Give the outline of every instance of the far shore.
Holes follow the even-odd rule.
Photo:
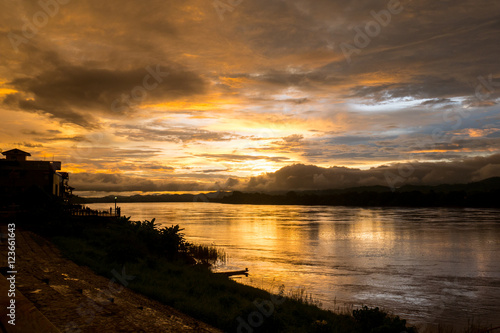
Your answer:
[[[450,185],[446,184],[434,186],[422,186],[406,185],[397,189],[384,186],[373,186],[326,190],[311,190],[260,192],[222,191],[193,194],[189,193],[175,194],[147,194],[127,196],[122,196],[114,194],[102,197],[73,197],[73,202],[81,204],[96,203],[156,202],[206,202],[234,204],[281,205],[311,205],[370,207],[455,207],[500,208],[500,201],[496,199],[500,196],[500,176],[468,184],[456,184]]]

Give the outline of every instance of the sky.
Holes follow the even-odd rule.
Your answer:
[[[32,153],[32,159],[60,160],[78,193],[114,192],[127,193],[144,192],[230,190],[292,190],[372,185],[432,184],[469,182],[500,175],[500,1],[323,0],[145,0],[141,1],[91,0],[0,0],[0,148],[5,151],[15,147]]]

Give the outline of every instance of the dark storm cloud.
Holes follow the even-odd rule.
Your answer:
[[[8,95],[4,100],[5,105],[27,111],[46,113],[58,119],[86,127],[96,127],[95,113],[114,114],[118,115],[129,112],[143,103],[175,99],[179,97],[200,93],[204,91],[204,81],[194,73],[173,68],[168,66],[156,65],[126,70],[97,69],[68,65],[46,71],[34,77],[15,79],[8,84],[20,92]]]
[[[464,183],[481,180],[487,178],[500,176],[500,154],[484,157],[478,157],[450,162],[422,163],[407,163],[384,166],[363,170],[353,168],[339,167],[324,168],[312,165],[297,164],[285,167],[273,173],[250,178],[245,189],[251,191],[295,190],[318,189],[333,189],[376,185],[391,186],[386,177],[398,177],[403,169],[406,174],[395,186],[400,186],[404,184],[425,185],[434,185],[448,183]]]
[[[492,56],[500,51],[498,40],[500,29],[500,21],[497,15],[498,3],[491,1],[482,1],[478,3],[470,1],[442,2],[421,1],[417,2],[401,1],[404,8],[400,14],[392,16],[390,24],[382,28],[379,34],[371,38],[368,46],[358,49],[360,53],[352,54],[352,61],[349,65],[344,57],[316,70],[356,84],[357,76],[367,74],[382,74],[381,84],[357,85],[352,90],[353,95],[381,100],[397,97],[442,98],[473,95],[478,76],[499,73],[500,65]],[[343,28],[352,25],[363,29],[366,23],[374,20],[369,10],[379,11],[384,9],[383,3],[365,3],[364,12],[358,13],[365,18],[361,21],[347,21],[337,28],[343,33],[332,36],[337,46],[342,42],[354,45],[356,31]],[[383,83],[385,77],[390,78],[391,83]],[[354,80],[347,80],[350,75]]]
[[[282,65],[277,66],[261,64],[250,70],[224,74],[230,77],[243,77],[280,87],[297,86],[307,89],[345,85],[353,85],[351,96],[370,94],[379,99],[385,96],[426,96],[439,98],[450,96],[469,95],[473,83],[479,75],[499,74],[500,65],[496,59],[500,46],[498,42],[500,23],[495,11],[499,9],[497,2],[488,0],[473,1],[400,1],[401,13],[392,16],[390,21],[355,58],[351,65],[347,64],[339,47],[341,43],[354,43],[355,27],[364,28],[367,22],[374,21],[372,13],[388,9],[389,0],[345,2],[321,0],[313,1],[295,0],[283,1],[273,0],[245,1],[224,15],[224,21],[220,21],[216,11],[210,2],[192,0],[182,5],[171,1],[148,1],[144,3],[119,3],[88,0],[65,7],[62,15],[74,14],[74,23],[62,22],[63,16],[55,16],[54,28],[47,26],[48,32],[55,32],[58,24],[63,24],[70,34],[73,29],[87,29],[92,42],[109,45],[97,63],[109,65],[115,59],[129,71],[142,70],[136,63],[142,58],[151,61],[172,52],[206,53],[208,61],[215,51],[223,62],[229,61],[237,51],[230,46],[244,45],[252,55],[261,56]],[[397,82],[366,87],[358,84],[359,75],[381,73],[385,76],[398,75]],[[326,66],[304,65],[309,62],[315,63],[316,57],[321,57],[317,63],[324,63],[327,58],[335,59]],[[106,29],[106,35],[84,28],[95,25]],[[231,41],[221,55],[221,39]],[[40,47],[46,47],[47,41],[40,38]],[[25,8],[29,13],[37,8]],[[203,69],[210,71],[214,69],[209,66]],[[77,115],[68,114],[70,120]],[[133,87],[138,82],[132,78]],[[67,114],[59,109],[58,114]],[[181,45],[186,49],[179,49],[177,45]],[[64,34],[60,28],[57,33]]]

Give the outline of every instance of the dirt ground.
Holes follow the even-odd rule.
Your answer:
[[[188,316],[170,307],[149,299],[126,288],[118,281],[122,280],[127,284],[126,272],[116,272],[116,281],[94,274],[89,268],[80,266],[62,257],[56,247],[46,239],[30,232],[16,229],[16,276],[17,290],[32,302],[43,315],[62,332],[221,332],[221,331]],[[0,228],[2,238],[0,244],[0,266],[7,266],[7,245],[6,241],[7,227],[3,224]]]

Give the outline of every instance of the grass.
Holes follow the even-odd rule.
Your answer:
[[[489,329],[478,323],[473,320],[468,320],[468,324],[466,328],[460,331],[446,325],[438,324],[437,327],[431,328],[427,327],[419,330],[420,333],[489,333],[500,332],[500,327],[493,329]]]
[[[211,245],[206,245],[190,244],[188,247],[188,253],[190,254],[200,262],[204,264],[209,264],[214,265],[218,263],[226,263],[227,259],[227,255],[224,250],[215,246]]]

